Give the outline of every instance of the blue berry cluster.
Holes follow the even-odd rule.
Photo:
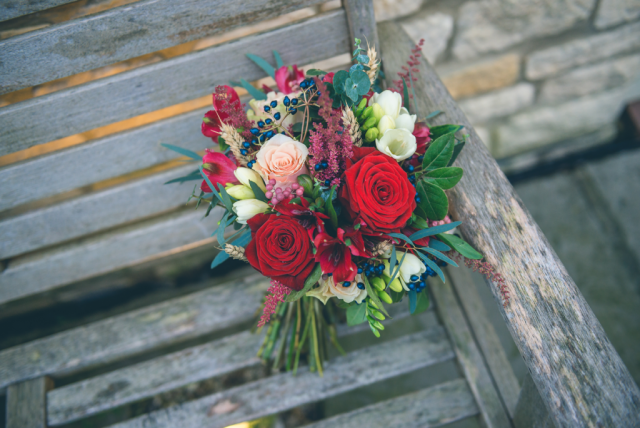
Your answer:
[[[358,268],[358,273],[360,273],[364,272],[367,277],[374,276],[380,276],[383,274],[384,270],[384,265],[382,264],[375,265],[367,261],[362,265],[363,266]]]

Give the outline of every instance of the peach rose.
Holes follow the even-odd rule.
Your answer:
[[[308,154],[308,150],[305,145],[289,137],[282,134],[277,134],[265,143],[257,154],[254,169],[260,173],[266,181],[272,179],[276,180],[276,187],[286,187],[297,182],[297,177],[302,174],[308,174],[309,172],[305,164]]]

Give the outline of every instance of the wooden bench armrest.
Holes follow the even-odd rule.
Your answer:
[[[444,112],[430,121],[434,125],[450,123],[463,125],[470,138],[455,164],[464,168],[465,175],[455,189],[449,192],[452,217],[463,222],[460,230],[466,240],[485,255],[486,259],[505,279],[511,298],[506,308],[498,306],[552,418],[557,426],[637,426],[640,416],[640,391],[583,296],[524,205],[460,109],[427,61],[421,58],[420,72],[415,83],[416,100],[421,117],[437,110]],[[395,79],[400,68],[406,61],[414,44],[397,22],[380,24],[378,31],[387,80]],[[491,286],[496,300],[502,302],[499,290]]]

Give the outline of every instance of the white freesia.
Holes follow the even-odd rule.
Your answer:
[[[378,150],[399,162],[412,156],[415,152],[417,148],[417,144],[415,136],[412,133],[405,129],[392,129],[385,132],[380,139],[376,139],[376,146]]]
[[[373,94],[368,103],[369,106],[375,106],[375,104],[379,104],[385,115],[380,118],[380,122],[387,117],[393,120],[394,126],[390,128],[387,126],[391,123],[387,121],[384,123],[387,127],[385,131],[389,129],[399,129],[401,128],[413,132],[415,125],[416,115],[410,115],[406,108],[402,107],[402,99],[401,94],[387,90],[379,94]],[[382,135],[385,132],[378,126]]]
[[[241,185],[236,185],[226,188],[227,193],[234,198],[240,200],[251,199],[255,199],[255,195],[250,187],[240,184]]]
[[[402,263],[400,266],[400,273],[395,277],[399,278],[402,285],[405,290],[409,291],[407,284],[411,282],[416,282],[411,280],[411,276],[415,275],[419,277],[427,270],[423,262],[416,256],[410,253],[406,253],[398,250],[396,253],[398,264],[402,259]],[[384,265],[385,267],[384,274],[391,277],[391,272],[389,260],[384,260]]]
[[[269,208],[268,204],[256,199],[247,199],[243,200],[239,200],[233,204],[233,209],[237,216],[237,222],[241,224],[246,224],[249,219],[258,214],[266,212]]]
[[[266,191],[266,187],[263,179],[261,175],[251,169],[243,167],[238,167],[234,172],[234,174],[239,181],[244,185],[250,187],[250,181],[252,181],[258,185],[263,191]]]
[[[394,129],[396,128],[396,124],[394,120],[391,116],[385,115],[380,120],[377,126],[377,127],[379,131],[379,135],[384,135],[384,133],[388,130]]]

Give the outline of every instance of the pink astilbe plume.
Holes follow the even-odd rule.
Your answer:
[[[407,85],[407,86],[411,85],[417,80],[416,75],[420,70],[416,67],[420,64],[419,59],[421,56],[421,48],[424,43],[424,39],[422,39],[412,48],[410,57],[406,64],[402,66],[402,71],[397,73],[400,79],[392,81],[393,83],[400,94],[403,94],[403,78]],[[408,97],[413,98],[410,92]]]
[[[322,90],[317,102],[320,107],[319,114],[326,122],[326,127],[321,123],[313,122],[313,130],[310,131],[310,136],[309,140],[311,144],[309,148],[311,170],[314,176],[321,182],[330,181],[331,185],[340,185],[340,177],[346,166],[346,159],[351,158],[353,154],[353,143],[349,135],[349,130],[343,129],[342,113],[339,109],[335,111],[332,107],[332,101],[328,94],[328,91]],[[321,169],[315,172],[315,165],[325,161],[329,166],[325,169]],[[324,88],[324,84],[318,78],[314,78],[317,87]]]
[[[257,325],[258,327],[262,327],[270,321],[271,316],[275,313],[278,303],[284,302],[286,297],[292,290],[278,281],[272,279],[270,282],[271,286],[267,290],[269,294],[266,297],[263,313]]]
[[[452,258],[458,262],[461,262],[464,258],[464,264],[469,268],[485,276],[486,279],[496,284],[503,300],[503,307],[507,308],[510,298],[510,294],[503,276],[499,273],[497,273],[492,265],[486,261],[469,259],[457,253],[454,253]]]
[[[235,100],[231,102],[223,102],[220,111],[228,115],[224,122],[229,125],[237,129],[240,128],[245,128],[241,134],[247,140],[251,139],[252,135],[250,130],[253,125],[251,121],[247,117],[244,109],[245,105],[238,100]],[[222,101],[226,101],[228,97],[226,90],[224,86],[218,85],[215,89],[213,95],[216,100]]]

